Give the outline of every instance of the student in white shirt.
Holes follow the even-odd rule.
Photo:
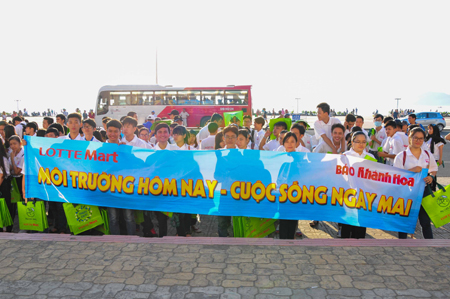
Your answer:
[[[153,223],[150,216],[149,212],[144,212],[144,216],[143,231],[145,237],[153,237],[158,236],[161,238],[167,235],[167,228],[168,216],[158,211],[153,211],[154,215],[155,215],[158,222],[158,234],[156,234]],[[154,129],[156,141],[155,150],[171,150],[171,144],[168,142],[170,134],[170,129],[167,123],[158,123]]]
[[[357,126],[361,128],[362,132],[366,135],[367,143],[367,145],[366,150],[369,151],[370,149],[369,145],[368,144],[371,140],[370,140],[368,132],[364,129],[364,118],[362,116],[358,115],[357,114],[356,119],[355,126]]]
[[[149,129],[145,127],[143,127],[139,129],[139,139],[143,140],[149,147],[153,149],[154,147],[154,145],[149,141],[150,135]]]
[[[237,148],[236,143],[238,135],[238,127],[235,125],[229,125],[231,126],[227,126],[223,131],[223,139],[225,144],[224,149],[233,149]]]
[[[120,144],[121,142],[121,135],[122,125],[119,120],[113,119],[111,119],[107,122],[106,127],[106,134],[108,138],[105,143],[111,143]]]
[[[404,149],[403,141],[400,136],[396,135],[395,136],[397,126],[395,122],[394,121],[390,121],[386,123],[385,128],[386,133],[389,138],[387,139],[384,148],[383,146],[383,151],[378,153],[379,158],[380,157],[387,158],[386,164],[391,165],[393,165],[394,159],[397,155],[399,153],[403,151]]]
[[[264,124],[265,126],[265,121],[263,117],[259,116],[254,119],[254,139],[253,141],[254,145],[254,149],[259,149],[259,146],[261,141],[264,137],[265,132],[263,129]]]
[[[345,128],[342,124],[334,124],[332,127],[332,142],[334,147],[337,151],[337,153],[341,153],[341,141],[346,138],[344,136]],[[327,144],[324,142],[320,142],[313,150],[314,153],[332,153],[332,148]]]
[[[154,148],[156,150],[170,150],[170,143],[168,142],[170,137],[170,126],[165,123],[160,123],[158,124],[157,124],[154,131],[155,131],[156,144]]]
[[[302,141],[306,131],[304,126],[298,123],[296,123],[291,127],[290,131],[294,133],[296,136],[298,141],[296,151],[299,152],[311,152],[307,147],[303,146],[301,141]]]
[[[293,220],[279,219],[279,239],[294,239],[298,228],[298,220]],[[284,137],[282,141],[283,148],[284,148],[283,152],[295,152],[297,147],[298,142],[297,137],[293,132],[287,132]]]
[[[38,129],[37,124],[33,122],[29,122],[25,127],[25,134],[23,135],[32,136],[36,136],[36,133]]]
[[[201,141],[209,136],[208,126],[206,125],[201,129],[197,135],[197,143],[201,144]],[[210,123],[215,123],[220,127],[222,126],[223,122],[223,118],[220,114],[216,113],[215,113],[211,116]]]
[[[17,205],[12,203],[11,202],[11,182],[10,175],[11,173],[10,168],[10,164],[4,145],[3,141],[0,137],[0,187],[1,197],[5,199],[6,204],[11,215],[14,219],[15,212]],[[6,228],[6,232],[11,232],[13,227],[14,226],[10,226]],[[0,232],[3,232],[3,227],[0,227]]]
[[[188,133],[185,127],[179,125],[173,129],[173,135],[175,143],[170,145],[171,151],[186,150],[193,150],[188,144]],[[191,237],[190,225],[191,221],[191,214],[183,213],[176,213],[179,219],[179,223],[176,227],[177,232],[177,236]]]
[[[60,136],[59,138],[63,139],[78,140],[83,140],[83,138],[80,134],[79,132],[82,125],[82,118],[80,114],[78,113],[72,113],[68,115],[67,120],[68,118],[67,125],[69,130],[69,134],[67,135]]]
[[[352,114],[348,114],[345,116],[344,127],[346,128],[345,135],[346,137],[350,132],[351,134],[352,129],[355,125],[356,121],[356,116]]]
[[[374,118],[374,125],[375,127],[372,132],[375,134],[371,134],[370,139],[369,145],[371,149],[372,150],[377,152],[378,151],[378,147],[382,146],[383,141],[384,141],[387,137],[385,130],[382,126],[383,122],[383,115],[379,114],[376,114]]]
[[[236,142],[238,149],[251,149],[251,147],[249,147],[249,137],[250,137],[248,129],[240,129],[238,132],[238,136]]]
[[[306,132],[309,128],[309,124],[305,121],[303,120],[302,120],[295,122],[297,123],[302,126],[303,126],[305,130],[305,133],[300,141],[301,145],[311,151],[317,146],[318,142],[318,141],[315,136],[313,136],[307,133]]]
[[[17,116],[13,118],[13,125],[15,126],[15,130],[17,135],[18,136],[22,138],[23,136],[23,127],[24,127],[22,123],[23,121],[22,117],[18,116]]]
[[[96,122],[92,119],[87,119],[82,122],[82,130],[84,135],[81,139],[85,141],[100,142],[97,138],[94,137],[94,132],[96,129]]]
[[[207,138],[203,139],[200,144],[200,149],[203,150],[214,150],[215,148],[215,139],[218,131],[219,125],[218,127],[217,123],[209,123],[207,127],[210,134]]]
[[[413,128],[409,134],[409,140],[410,144],[407,150],[396,155],[394,162],[394,167],[408,170],[416,173],[421,172],[423,168],[428,168],[428,176],[424,178],[425,184],[432,186],[435,182],[435,178],[438,168],[436,163],[431,153],[421,148],[425,138],[425,132],[419,128]],[[433,239],[433,234],[430,222],[432,222],[422,205],[419,212],[419,222],[422,228],[423,237],[426,239]],[[425,187],[423,197],[430,195],[430,188]],[[400,239],[406,239],[408,234],[399,232],[398,235]]]
[[[189,131],[188,132],[188,143],[193,149],[197,150],[201,149],[200,148],[197,142],[196,137],[197,132],[192,129]]]
[[[443,148],[446,143],[445,139],[440,136],[439,130],[436,125],[432,124],[428,125],[428,133],[426,137],[426,142],[431,153],[432,153],[435,160],[438,164],[438,166],[442,165]]]
[[[138,138],[135,134],[137,123],[136,119],[133,118],[129,116],[126,116],[122,121],[122,132],[124,136],[121,141],[122,141],[121,144],[129,145],[144,148],[148,148],[152,149],[152,146],[148,144],[144,141]]]
[[[361,131],[352,133],[351,140],[351,145],[352,145],[350,150],[345,152],[344,155],[351,156],[359,157],[364,159],[368,156],[374,159],[374,156],[369,153],[365,150],[367,143],[367,139],[365,134]],[[365,238],[366,232],[366,228],[362,227],[354,226],[346,224],[342,224],[341,233],[341,238],[355,238],[357,239],[361,238]]]
[[[403,127],[403,125],[401,121],[399,120],[395,120],[396,126],[396,131],[395,135],[399,137],[400,137],[403,143],[404,149],[405,151],[409,145],[408,136],[402,131]]]
[[[267,139],[272,133],[268,128],[265,134],[264,137],[260,143],[259,148],[261,150],[272,151],[276,151],[280,145],[279,137],[280,133],[284,130],[287,130],[287,126],[285,122],[280,121],[274,124],[273,133],[275,137],[277,137],[275,139],[271,140],[267,143],[266,142]]]
[[[329,116],[330,110],[330,106],[326,103],[320,103],[317,107],[317,112],[318,120],[314,124],[315,135],[317,140],[322,139],[320,142],[325,142],[332,150],[333,155],[339,153],[331,140],[331,128],[334,124],[341,123],[337,118],[331,117]],[[341,140],[341,151],[345,151],[345,140]]]

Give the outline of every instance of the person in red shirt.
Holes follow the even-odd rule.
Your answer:
[[[90,119],[94,119],[95,118],[95,114],[92,109],[90,110],[88,115]]]

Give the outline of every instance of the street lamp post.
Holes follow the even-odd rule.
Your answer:
[[[398,111],[399,104],[399,100],[400,102],[401,98],[395,98],[395,99],[397,102],[397,109]]]
[[[21,100],[15,100],[17,103],[17,114],[19,111],[19,101]]]
[[[297,102],[297,115],[299,112],[299,105],[298,107],[299,103],[299,102],[301,98],[295,98],[295,99]]]

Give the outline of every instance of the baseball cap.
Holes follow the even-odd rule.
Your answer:
[[[178,111],[174,109],[175,110],[173,110],[168,114],[171,115],[179,115],[179,112]]]
[[[149,115],[148,114],[147,119],[151,119],[153,116],[154,115]]]
[[[180,116],[176,115],[173,120],[176,121],[182,121],[182,118]]]

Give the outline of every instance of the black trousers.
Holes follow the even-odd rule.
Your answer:
[[[1,193],[0,198],[4,198],[13,222],[14,224],[14,218],[16,213],[17,207],[16,203],[11,203],[11,178],[6,178],[8,179],[4,179],[0,187],[0,191]],[[7,232],[11,232],[13,228],[13,226],[9,226],[5,228]],[[20,180],[20,190],[21,192],[22,181],[21,177]],[[0,228],[0,232],[2,232],[4,228]]]
[[[168,227],[167,225],[168,219],[169,217],[164,214],[160,212],[153,212],[157,219],[158,223],[159,230],[158,232],[158,236],[161,237],[167,236],[167,231]],[[144,217],[143,230],[144,234],[149,233],[153,228],[154,230],[154,225],[151,218],[150,211],[144,211]]]
[[[356,239],[365,238],[366,232],[366,227],[361,227],[344,224],[342,224],[341,233],[341,238],[354,238]]]
[[[186,236],[187,234],[191,234],[190,230],[191,222],[191,214],[177,213],[179,220],[179,222],[176,228],[178,237],[179,236]]]
[[[279,235],[280,239],[294,239],[295,237],[295,233],[298,226],[298,220],[285,220],[281,219],[279,223]]]

